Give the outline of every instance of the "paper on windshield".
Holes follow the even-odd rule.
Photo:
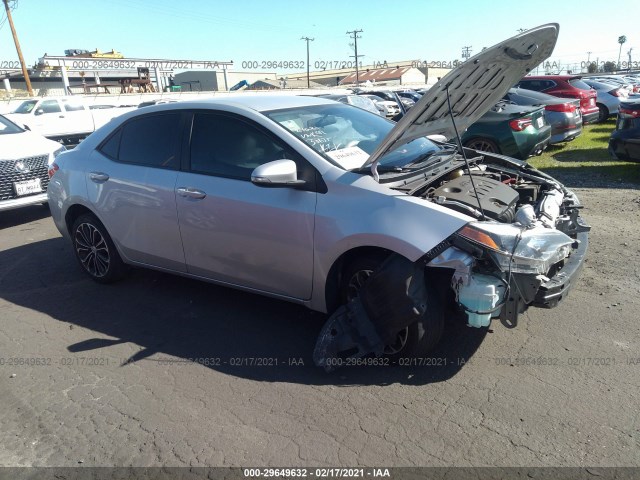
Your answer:
[[[343,169],[349,170],[361,167],[365,163],[369,156],[370,155],[357,146],[354,146],[341,149],[323,152],[339,164]]]

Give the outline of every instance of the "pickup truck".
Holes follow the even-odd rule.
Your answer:
[[[113,118],[132,110],[132,107],[109,106],[109,108],[99,105],[88,105],[81,98],[65,97],[58,98],[49,97],[45,98],[25,100],[10,114],[4,116],[17,124],[50,139],[66,144],[75,144],[106,123]]]

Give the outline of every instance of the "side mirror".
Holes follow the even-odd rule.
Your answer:
[[[305,180],[297,180],[297,167],[295,162],[291,160],[276,160],[259,166],[252,171],[251,178],[252,183],[258,186],[267,187],[298,187],[305,184]]]
[[[43,114],[45,113],[43,109],[41,108],[39,108],[35,110],[34,115],[38,116]]]

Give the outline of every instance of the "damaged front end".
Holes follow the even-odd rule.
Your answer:
[[[329,319],[317,343],[314,358],[316,364],[332,370],[331,359],[357,357],[373,354],[379,356],[396,335],[413,323],[441,310],[440,302],[452,302],[454,309],[466,316],[467,325],[478,328],[489,326],[492,318],[499,318],[504,326],[511,328],[517,326],[519,315],[531,306],[554,308],[567,294],[579,275],[587,249],[589,228],[579,215],[581,206],[575,195],[555,180],[523,163],[505,157],[484,155],[473,159],[474,166],[469,169],[448,169],[427,181],[423,179],[417,184],[405,180],[392,188],[468,215],[475,218],[415,262],[394,254],[372,275],[355,300],[342,307]],[[470,175],[478,188],[471,189]],[[444,286],[449,295],[441,293]]]

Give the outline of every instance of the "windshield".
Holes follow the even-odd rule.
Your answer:
[[[375,114],[343,104],[316,105],[266,112],[267,117],[279,124],[333,163],[346,170],[358,169],[364,166],[370,156],[395,125]],[[382,156],[379,165],[402,166],[415,161],[417,157],[427,155],[437,151],[441,148],[426,138],[418,138]]]
[[[0,115],[0,135],[5,134],[9,134],[20,133],[24,131],[18,126],[4,117]]]
[[[27,114],[31,112],[34,108],[38,101],[39,100],[27,100],[29,101],[25,101],[19,105],[13,113],[22,114]]]

